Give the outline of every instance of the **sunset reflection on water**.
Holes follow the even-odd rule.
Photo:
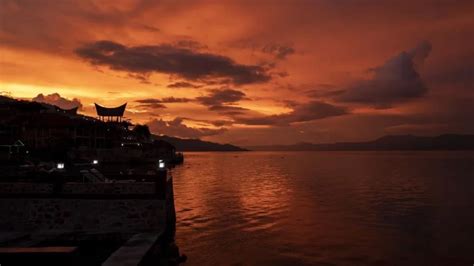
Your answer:
[[[474,153],[448,152],[250,152],[246,153],[187,153],[185,164],[173,170],[177,216],[177,243],[189,259],[186,265],[406,265],[444,264],[459,265],[474,261],[474,249],[470,243],[474,236],[474,206]]]

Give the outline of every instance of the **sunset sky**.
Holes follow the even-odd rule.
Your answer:
[[[125,116],[135,123],[147,123],[154,133],[229,143],[245,146],[305,142],[323,142],[368,140],[388,134],[435,135],[445,133],[474,133],[474,0],[429,1],[333,0],[192,1],[110,0],[0,0],[0,92],[18,98],[49,102],[66,108],[81,105],[80,113],[95,116],[94,102],[108,107],[128,102]]]

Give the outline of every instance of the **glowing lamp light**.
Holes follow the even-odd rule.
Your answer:
[[[100,162],[96,159],[94,159],[92,162],[93,165],[96,165]]]
[[[64,169],[65,167],[64,163],[57,163],[56,168],[59,169]]]
[[[164,169],[165,167],[165,162],[163,160],[159,160],[158,167],[160,169]]]

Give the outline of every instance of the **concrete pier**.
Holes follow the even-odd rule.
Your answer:
[[[58,250],[70,250],[69,254],[65,252],[60,254],[61,262],[77,262],[88,256],[88,245],[104,246],[104,257],[94,257],[89,265],[98,265],[99,260],[106,265],[137,265],[166,239],[173,240],[175,227],[175,216],[172,177],[164,175],[152,182],[110,183],[65,183],[60,185],[40,183],[0,183],[0,211],[4,218],[0,219],[0,263],[2,258],[26,258],[18,254],[34,250],[43,252],[27,255],[33,258],[46,258],[53,261],[56,255],[52,253],[47,256],[38,256],[46,254],[49,249],[43,247],[62,247]],[[78,261],[77,256],[82,257]]]

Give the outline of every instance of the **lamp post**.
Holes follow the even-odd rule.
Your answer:
[[[164,160],[160,159],[158,162],[158,170],[157,175],[155,181],[155,192],[158,197],[165,200],[166,194],[167,170],[166,167]]]
[[[64,170],[65,166],[66,165],[62,162],[58,162],[56,165],[56,169],[60,170]]]
[[[165,164],[164,160],[162,160],[160,159],[158,163],[158,169],[161,170],[165,169]]]

